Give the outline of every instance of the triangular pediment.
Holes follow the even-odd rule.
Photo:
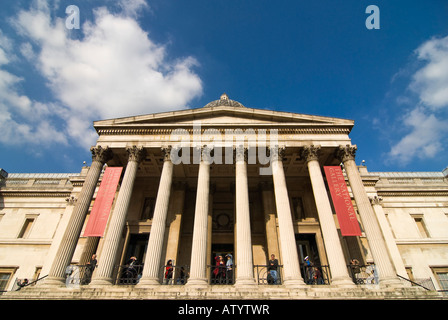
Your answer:
[[[352,120],[328,117],[307,115],[295,113],[240,107],[219,106],[217,107],[207,107],[195,109],[188,109],[171,112],[158,113],[138,116],[97,121],[93,124],[96,129],[110,127],[124,127],[128,128],[149,127],[185,127],[192,126],[199,122],[204,127],[214,126],[225,127],[276,126],[289,126],[293,127],[298,126],[334,126],[352,127],[354,123]]]

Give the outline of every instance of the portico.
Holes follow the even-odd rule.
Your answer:
[[[315,266],[327,266],[329,284],[339,287],[355,287],[347,267],[351,258],[363,259],[359,239],[343,237],[338,233],[338,222],[335,217],[322,168],[342,164],[346,172],[356,208],[379,275],[380,284],[393,285],[397,283],[395,269],[354,161],[356,146],[352,145],[349,136],[354,121],[248,108],[224,95],[202,108],[94,122],[99,137],[96,146],[92,148],[92,164],[69,223],[54,260],[46,285],[63,285],[65,267],[69,264],[81,233],[82,225],[87,221],[89,205],[95,199],[93,190],[99,181],[102,165],[124,167],[123,174],[110,215],[105,233],[94,246],[84,246],[85,256],[97,253],[98,264],[89,287],[105,287],[117,284],[120,273],[118,266],[125,265],[129,256],[136,256],[142,267],[136,288],[158,287],[163,283],[165,265],[171,259],[176,267],[174,277],[178,277],[181,266],[187,271],[186,285],[193,288],[206,288],[214,277],[215,257],[231,254],[233,258],[232,281],[225,283],[237,287],[248,287],[259,285],[260,269],[266,268],[270,255],[275,254],[281,266],[279,271],[282,286],[299,290],[307,286],[307,275],[302,266],[304,256],[309,256]],[[99,153],[107,155],[98,158]]]

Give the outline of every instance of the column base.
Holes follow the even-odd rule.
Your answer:
[[[110,278],[95,278],[97,279],[93,279],[89,285],[91,287],[97,287],[112,286],[113,284],[113,280]]]
[[[341,277],[337,278],[331,279],[331,285],[333,285],[342,288],[355,288],[356,286],[353,281],[349,278],[344,277]]]
[[[187,283],[184,285],[187,287],[200,289],[204,289],[208,287],[208,283],[207,279],[189,279]]]
[[[237,279],[235,282],[235,287],[238,288],[252,287],[257,284],[255,280],[256,279],[251,278],[248,278],[244,279]]]
[[[158,279],[159,278],[141,278],[137,285],[136,283],[136,288],[147,288],[156,287],[161,285]]]
[[[283,285],[287,288],[296,289],[300,289],[308,287],[302,279],[290,279],[288,280],[284,280]]]
[[[392,287],[396,288],[401,287],[405,287],[406,285],[399,279],[395,277],[390,277],[392,278],[386,278],[382,279],[380,278],[379,282],[379,286],[382,287]]]
[[[39,286],[44,287],[63,287],[66,285],[65,280],[65,278],[57,277],[47,277],[42,283],[38,284]]]

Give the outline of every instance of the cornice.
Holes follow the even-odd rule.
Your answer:
[[[190,134],[203,133],[207,130],[207,126],[205,123],[201,128],[200,132],[190,127],[184,127],[181,125],[176,127],[170,126],[169,128],[163,127],[154,128],[154,125],[150,128],[120,127],[97,128],[98,135],[170,135],[174,130],[183,129]],[[316,127],[286,128],[274,128],[270,125],[262,125],[267,128],[252,128],[260,125],[251,124],[250,126],[254,133],[258,134],[259,130],[263,130],[263,133],[270,134],[271,130],[275,129],[277,134],[343,134],[348,135],[352,129],[345,127]],[[221,127],[223,125],[211,125],[209,126],[223,134],[225,134],[227,130],[235,129],[230,126]]]
[[[50,191],[46,192],[32,191],[16,191],[18,190],[11,191],[5,190],[1,190],[0,192],[0,196],[5,197],[69,197],[71,194],[71,192],[63,191]]]
[[[379,196],[387,196],[406,197],[410,197],[423,196],[427,197],[432,196],[444,197],[448,196],[448,191],[442,191],[444,190],[438,191],[434,191],[436,190],[430,191],[384,191],[378,190],[377,192]]]

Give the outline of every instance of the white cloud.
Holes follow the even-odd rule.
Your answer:
[[[434,38],[425,42],[415,51],[417,60],[425,64],[413,74],[408,88],[417,95],[417,101],[414,108],[403,116],[400,126],[407,129],[408,133],[392,146],[389,154],[390,160],[399,160],[402,164],[406,164],[416,158],[423,159],[427,159],[434,158],[443,151],[446,143],[448,130],[448,36],[443,38]],[[406,97],[406,105],[412,100],[408,97]]]
[[[390,152],[390,156],[395,159],[399,159],[404,164],[406,164],[416,157],[420,159],[425,159],[434,157],[441,150],[442,146],[441,139],[446,132],[446,122],[436,118],[435,114],[428,114],[423,110],[425,108],[417,107],[403,117],[403,123],[406,127],[411,129],[411,131],[397,143],[393,147]]]
[[[413,81],[410,86],[411,89],[418,94],[421,100],[422,104],[434,110],[448,107],[448,35],[447,37],[438,39],[438,38],[431,39],[419,47],[416,51],[419,60],[426,61],[426,65],[415,73],[413,77]]]
[[[26,81],[9,73],[4,78],[0,76],[0,90],[10,93],[10,98],[3,102],[2,107],[13,121],[10,126],[23,126],[20,140],[25,141],[36,140],[27,134],[33,132],[39,137],[41,142],[56,142],[65,143],[69,140],[87,147],[95,143],[96,136],[92,127],[93,120],[127,116],[172,110],[184,107],[194,98],[202,94],[202,82],[192,69],[199,64],[192,56],[170,60],[165,46],[153,42],[138,23],[135,17],[149,6],[142,0],[122,0],[118,3],[122,9],[122,13],[114,14],[104,7],[94,9],[94,21],[85,21],[78,32],[82,32],[82,39],[73,39],[62,18],[52,18],[49,5],[45,0],[34,1],[31,9],[20,11],[14,19],[14,25],[24,41],[17,44],[18,52],[29,61],[34,61],[36,69],[45,80],[54,97],[54,101],[47,105],[33,101],[27,96],[18,94],[17,82]],[[35,111],[51,113],[54,123],[48,118],[34,118],[37,122],[30,123],[27,117]],[[8,62],[8,56],[0,53],[0,66],[3,61]],[[57,120],[62,121],[62,125],[56,125]],[[11,136],[20,131],[13,132],[11,127]]]

